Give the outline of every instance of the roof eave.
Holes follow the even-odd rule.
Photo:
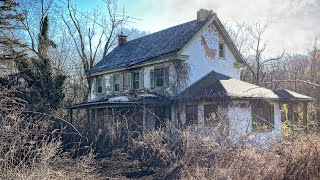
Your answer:
[[[190,57],[186,55],[177,54],[179,53],[175,53],[171,55],[166,57],[159,58],[155,58],[147,59],[142,62],[126,67],[122,68],[117,68],[106,70],[105,70],[98,72],[90,73],[86,73],[86,75],[90,77],[99,75],[113,73],[121,71],[128,70],[145,66],[150,65],[166,62],[174,60],[182,60],[184,61],[188,59]]]

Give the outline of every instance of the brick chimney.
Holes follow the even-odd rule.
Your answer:
[[[123,35],[122,31],[120,35],[118,35],[118,45],[122,45],[126,43],[127,41],[127,36],[125,35]]]
[[[209,17],[215,15],[215,14],[212,10],[200,9],[201,10],[197,11],[197,20],[199,21],[203,21],[207,19]]]

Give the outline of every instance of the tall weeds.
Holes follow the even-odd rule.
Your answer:
[[[42,116],[33,116],[24,112],[25,110],[25,102],[16,96],[17,92],[13,89],[0,88],[0,171],[0,179],[72,179],[77,178],[86,179],[90,179],[94,178],[92,165],[92,155],[85,156],[77,159],[71,160],[69,155],[62,152],[62,143],[60,137],[57,133],[57,130],[48,131],[52,124],[52,119]]]

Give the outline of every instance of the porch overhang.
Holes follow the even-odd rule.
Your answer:
[[[89,108],[110,107],[124,107],[141,106],[145,105],[154,106],[161,106],[170,105],[171,103],[172,102],[168,99],[161,97],[143,97],[135,99],[134,99],[127,101],[110,101],[106,100],[100,101],[86,102],[75,104],[73,104],[67,107],[67,109],[85,109]]]
[[[304,102],[306,103],[314,101],[314,99],[308,96],[301,94],[300,94],[296,92],[285,89],[280,89],[275,91],[274,92],[280,97],[280,101],[287,103],[293,103]]]

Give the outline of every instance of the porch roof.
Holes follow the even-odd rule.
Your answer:
[[[265,98],[275,100],[280,100],[280,97],[275,93],[272,90],[252,84],[239,80],[232,78],[216,72],[212,71],[204,77],[196,82],[181,93],[178,98],[183,100],[186,99],[207,99],[205,98],[213,99],[211,98],[225,100],[229,98],[232,99],[260,99]]]
[[[71,109],[75,109],[79,108],[80,109],[92,107],[123,107],[145,105],[166,105],[170,104],[170,100],[166,98],[158,96],[151,97],[149,96],[142,97],[144,96],[140,97],[134,98],[133,99],[126,101],[112,101],[104,100],[98,101],[86,102],[75,104],[73,104],[66,108]]]
[[[275,93],[282,99],[280,100],[287,101],[313,101],[314,99],[308,96],[301,94],[300,94],[296,92],[285,89],[278,89],[280,90],[276,90]]]

